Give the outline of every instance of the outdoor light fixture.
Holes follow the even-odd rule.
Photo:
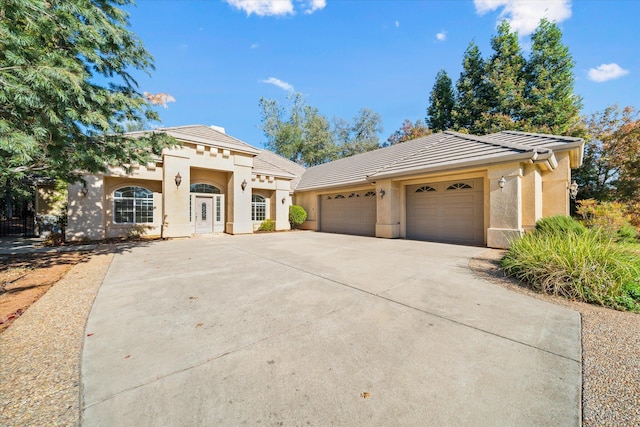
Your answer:
[[[246,179],[241,183],[241,188],[243,192],[246,189],[247,185]]]
[[[86,197],[88,193],[88,189],[86,185],[85,183],[80,191],[83,197]]]
[[[506,180],[504,176],[502,176],[498,182],[499,188],[500,188],[502,192],[504,188],[506,183]]]
[[[283,205],[286,203],[286,198],[283,197],[281,201]]]
[[[178,172],[174,180],[177,188],[179,188],[180,185],[182,181],[182,178],[179,172]]]
[[[571,198],[574,199],[576,198],[578,191],[578,185],[576,181],[575,180],[570,184],[569,189],[569,193]]]
[[[381,199],[384,198],[385,194],[386,194],[385,190],[381,189],[383,190],[380,190],[380,195]]]

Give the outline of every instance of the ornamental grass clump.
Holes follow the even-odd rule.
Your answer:
[[[640,312],[640,254],[618,243],[611,237],[597,229],[587,229],[582,232],[567,231],[559,232],[547,232],[534,231],[513,242],[507,254],[501,262],[506,273],[526,283],[533,289],[546,293],[623,310]]]

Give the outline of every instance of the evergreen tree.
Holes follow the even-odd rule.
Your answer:
[[[456,96],[454,108],[452,112],[453,126],[456,130],[474,134],[481,132],[475,122],[487,111],[488,101],[487,85],[484,78],[485,72],[485,64],[478,46],[472,41],[465,52],[462,63],[463,69],[456,84]]]
[[[573,72],[574,62],[567,46],[562,43],[562,32],[555,23],[543,19],[538,27],[532,35],[532,48],[529,60],[526,66],[526,72],[527,84],[525,94],[527,106],[526,114],[527,124],[530,129],[542,132],[564,135],[580,121],[581,99],[574,94],[574,77]]]
[[[453,124],[452,116],[452,112],[455,100],[452,86],[452,82],[445,70],[440,70],[436,76],[436,80],[430,94],[429,105],[427,111],[426,124],[434,132],[440,132],[452,128]]]
[[[24,176],[39,174],[75,181],[82,172],[104,172],[109,165],[126,167],[134,163],[144,164],[174,141],[162,133],[131,140],[121,136],[126,123],[152,121],[160,119],[146,97],[137,91],[137,85],[131,74],[137,70],[149,73],[153,68],[153,60],[137,36],[128,30],[128,14],[117,6],[131,4],[132,0],[1,0],[0,5],[0,175],[16,180]]]
[[[491,39],[491,45],[494,52],[487,64],[486,70],[488,90],[487,98],[488,102],[488,111],[484,113],[479,128],[483,134],[508,129],[518,129],[525,114],[525,107],[524,94],[526,83],[524,72],[525,60],[522,54],[517,32],[512,32],[509,24],[505,19],[498,27],[498,34]]]

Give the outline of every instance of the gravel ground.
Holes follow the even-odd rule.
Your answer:
[[[0,426],[71,426],[79,424],[80,414],[79,390],[80,380],[80,360],[86,320],[96,294],[113,258],[112,252],[93,255],[88,262],[80,263],[73,267],[68,274],[0,336]],[[621,312],[533,292],[521,286],[515,281],[504,277],[497,264],[504,251],[488,250],[470,262],[470,267],[481,277],[506,288],[580,311],[582,320],[583,372],[583,426],[640,426],[640,315]]]
[[[499,266],[499,261],[505,251],[495,250],[488,250],[471,261],[470,266],[475,272],[487,280],[515,291],[525,293],[533,297],[580,311],[582,323],[583,401],[583,426],[640,426],[640,314],[623,312],[534,292],[520,285],[516,280],[505,277]]]
[[[78,263],[56,284],[7,329],[0,336],[0,426],[74,426],[79,424],[80,410],[79,394],[80,376],[80,361],[86,321],[97,292],[112,260],[113,253],[94,254],[87,262]]]

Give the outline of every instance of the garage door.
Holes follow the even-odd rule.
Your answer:
[[[376,214],[376,195],[375,191],[363,191],[359,192],[346,192],[320,196],[320,231],[329,232],[368,236],[375,236]]]
[[[437,241],[476,245],[482,245],[484,241],[483,194],[483,179],[472,179],[407,186],[407,228],[406,232],[409,239]]]

